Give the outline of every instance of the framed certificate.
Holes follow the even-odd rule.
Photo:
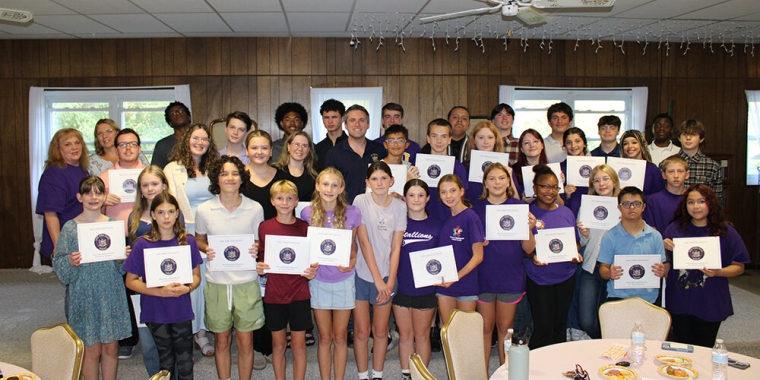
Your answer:
[[[458,281],[458,272],[452,245],[445,246],[409,253],[415,287],[418,288],[439,284],[443,282],[454,282]]]
[[[608,157],[607,160],[607,164],[615,170],[619,178],[621,188],[628,186],[634,186],[640,189],[643,189],[647,160],[641,160],[624,158]]]
[[[719,269],[723,267],[722,263],[720,241],[718,236],[711,236],[709,237],[679,238],[673,238],[674,247],[673,254],[673,269],[700,269],[704,268],[711,269]]]
[[[526,197],[531,197],[534,195],[533,186],[533,181],[535,174],[533,171],[533,166],[525,166],[521,168],[523,176],[524,192]],[[547,164],[557,176],[559,189],[559,193],[564,193],[564,189],[562,181],[562,172],[559,163],[551,163]]]
[[[334,266],[348,266],[350,263],[350,259],[352,240],[352,230],[348,229],[341,229],[314,227],[308,227],[307,235],[310,242],[310,262],[317,262],[321,265]]]
[[[581,156],[567,156],[567,163],[566,184],[571,185],[585,187],[589,187],[589,180],[593,168],[599,165],[605,164],[605,157]]]
[[[389,189],[389,193],[395,192],[403,196],[403,189],[406,182],[407,170],[407,166],[403,164],[388,164],[391,170],[394,180],[394,185]],[[372,191],[368,185],[366,188],[366,193],[370,193]]]
[[[416,154],[416,165],[419,169],[420,175],[420,179],[427,183],[431,187],[437,187],[440,178],[448,174],[453,174],[455,159],[453,156],[445,156],[425,154]]]
[[[151,288],[158,287],[162,287],[171,283],[178,282],[182,284],[188,284],[193,282],[191,251],[189,244],[180,246],[144,249],[145,278],[147,287]]]
[[[486,168],[491,164],[497,162],[501,163],[508,167],[508,163],[509,155],[506,153],[493,152],[476,150],[472,150],[470,154],[470,161],[469,182],[474,182],[483,183],[483,174]]]
[[[264,260],[270,267],[265,273],[273,273],[297,275],[303,274],[310,264],[310,242],[308,237],[292,236],[268,235],[265,241],[265,255]]]
[[[89,223],[77,223],[77,230],[78,248],[81,254],[81,263],[88,263],[112,260],[121,260],[126,258],[126,242],[124,234],[125,228],[124,221],[113,221],[111,222]]]
[[[651,255],[614,255],[614,265],[621,266],[623,270],[623,274],[620,279],[614,281],[614,289],[629,289],[656,288],[660,288],[660,278],[653,274],[651,266],[662,261],[660,255],[653,254]]]
[[[528,222],[529,205],[525,204],[511,204],[507,205],[486,205],[486,240],[525,240],[529,239]]]
[[[615,197],[582,194],[581,199],[581,205],[579,213],[579,219],[585,228],[609,230],[620,222],[620,212],[617,206],[617,198]]]
[[[109,180],[109,192],[120,197],[122,203],[130,203],[135,202],[136,196],[136,191],[138,186],[137,179],[143,169],[119,169],[117,170],[108,170]]]
[[[548,263],[563,262],[567,262],[577,258],[578,253],[576,243],[576,238],[575,227],[568,227],[564,228],[559,228],[539,230],[536,236],[536,252],[538,261]]]
[[[249,254],[249,249],[255,241],[255,235],[208,235],[208,244],[216,253],[214,259],[208,262],[208,268],[212,271],[249,271],[256,270],[256,260]]]

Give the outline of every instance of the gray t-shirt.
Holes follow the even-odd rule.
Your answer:
[[[407,221],[406,204],[402,201],[393,197],[390,205],[386,207],[381,207],[374,202],[371,194],[361,194],[356,196],[353,203],[361,212],[362,223],[366,226],[370,243],[373,249],[376,263],[382,277],[389,277],[391,244],[394,232],[406,230]],[[373,282],[373,278],[362,253],[360,246],[355,268],[359,277],[367,282]]]

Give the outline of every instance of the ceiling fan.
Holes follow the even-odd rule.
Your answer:
[[[0,8],[0,21],[8,21],[22,23],[30,22],[33,18],[33,14],[31,12],[27,11],[11,9],[4,8]]]
[[[615,0],[477,0],[482,1],[493,6],[488,7],[426,17],[419,19],[423,23],[427,23],[475,15],[481,15],[495,13],[501,11],[502,15],[506,17],[516,16],[520,20],[528,25],[537,25],[546,22],[544,15],[533,9],[550,9],[573,8],[602,7],[613,7]]]

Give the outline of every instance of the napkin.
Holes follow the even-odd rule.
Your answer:
[[[629,346],[615,343],[607,350],[601,353],[601,356],[612,360],[617,361],[624,359],[628,354]]]

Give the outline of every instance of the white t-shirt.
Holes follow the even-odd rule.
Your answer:
[[[671,141],[668,146],[663,148],[659,147],[653,143],[647,146],[651,154],[652,162],[658,166],[665,159],[671,156],[679,153],[680,149]]]
[[[362,223],[366,226],[370,243],[373,249],[376,263],[382,277],[389,277],[391,244],[394,232],[405,231],[407,221],[406,204],[402,201],[393,197],[390,206],[382,207],[373,202],[372,194],[360,194],[354,200],[354,204],[361,212]],[[360,246],[355,268],[359,277],[367,282],[373,282],[373,278],[362,253]]]
[[[551,135],[547,135],[544,139],[544,150],[546,154],[549,163],[558,163],[566,160],[567,156],[566,152],[564,151],[562,143],[552,138]]]

